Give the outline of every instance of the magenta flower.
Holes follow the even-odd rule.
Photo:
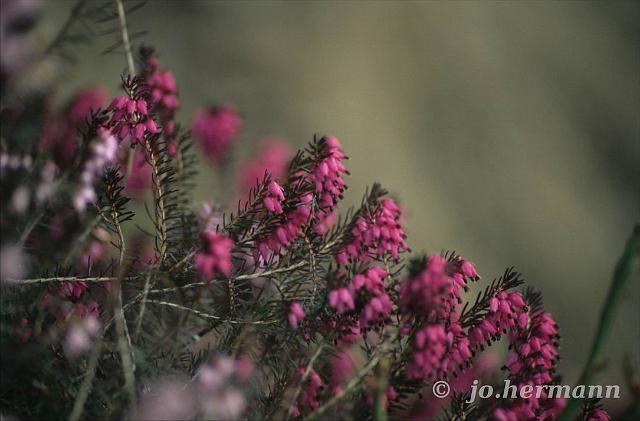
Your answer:
[[[144,151],[135,149],[133,152],[134,153],[133,162],[129,176],[126,180],[125,189],[126,193],[131,196],[141,196],[150,190],[152,183],[152,169],[146,158]],[[120,173],[125,174],[127,164],[126,159],[120,164]]]
[[[288,320],[290,325],[293,329],[297,329],[300,322],[304,319],[305,315],[304,311],[302,307],[299,303],[292,303],[290,307],[290,311],[288,316]]]
[[[108,94],[105,88],[99,86],[81,90],[71,99],[64,112],[54,111],[49,112],[40,135],[39,144],[40,149],[52,152],[56,163],[63,168],[69,166],[73,161],[78,148],[78,131],[86,129],[86,124],[92,112],[104,106],[107,100]]]
[[[292,416],[296,418],[300,416],[302,411],[313,411],[319,407],[318,393],[321,391],[325,384],[319,374],[313,369],[311,369],[306,380],[303,385],[303,388],[296,403],[293,407]],[[305,370],[306,368],[302,367],[297,370],[296,375],[301,381],[304,376]]]
[[[147,60],[146,64],[149,71],[145,80],[150,92],[150,100],[154,105],[154,109],[159,110],[164,110],[171,113],[175,112],[179,105],[177,86],[173,74],[169,71],[163,70],[159,70],[159,63],[157,59],[153,57]]]
[[[485,344],[489,344],[495,340],[508,330],[512,331],[525,329],[529,322],[529,314],[525,311],[526,307],[524,300],[519,292],[510,292],[502,291],[489,300],[489,313],[477,324],[470,329],[469,336],[472,346],[479,347]]]
[[[66,282],[61,284],[56,290],[57,294],[62,297],[72,297],[76,299],[80,298],[83,293],[88,289],[87,283],[83,281],[78,281],[76,282]]]
[[[129,98],[128,96],[119,96],[114,99],[107,110],[112,113],[108,126],[112,128],[113,133],[117,136],[120,141],[124,141],[130,139],[132,146],[144,140],[146,135],[152,135],[158,132],[157,124],[149,114],[149,105],[146,99],[140,97],[136,99]]]
[[[383,294],[372,298],[365,304],[360,316],[360,323],[361,329],[382,325],[385,321],[389,320],[393,305],[388,295],[385,293]]]
[[[163,130],[163,137],[167,141],[166,148],[168,155],[172,157],[176,155],[177,151],[177,146],[174,140],[176,128],[175,115],[179,106],[178,91],[175,79],[172,73],[166,70],[160,70],[159,65],[159,61],[154,57],[150,57],[146,62],[145,70],[142,75],[149,92],[149,102],[154,113]]]
[[[529,323],[523,326],[519,324],[509,337],[512,351],[507,357],[506,368],[509,372],[509,377],[516,385],[518,389],[526,385],[545,385],[553,383],[553,376],[559,356],[557,347],[558,341],[557,325],[549,313],[533,308],[529,313]],[[563,398],[549,398],[544,390],[542,394],[538,399],[535,395],[529,398],[518,397],[510,406],[507,402],[504,406],[495,409],[493,414],[496,419],[506,420],[530,418],[549,419],[557,418],[566,404]],[[503,303],[511,304],[511,299],[503,297],[499,303],[497,312],[502,312],[501,307]]]
[[[278,254],[289,246],[299,235],[303,226],[307,223],[311,213],[312,195],[308,194],[300,198],[299,204],[286,213],[282,213],[282,221],[278,225],[274,226],[272,232],[258,242],[258,250],[259,254],[256,257],[257,260],[260,256],[265,262],[269,260],[270,253]]]
[[[279,182],[283,181],[286,176],[288,167],[292,154],[291,148],[284,142],[278,139],[269,139],[261,144],[258,154],[254,159],[241,165],[238,175],[238,183],[242,192],[247,192],[257,184],[264,176],[267,171],[274,180]]]
[[[352,240],[337,251],[335,257],[337,264],[346,265],[350,260],[366,260],[372,257],[377,258],[383,258],[386,254],[395,260],[399,260],[399,253],[410,250],[405,241],[406,236],[400,222],[401,212],[397,204],[391,199],[385,197],[371,213],[360,216],[355,222],[351,230]]]
[[[601,408],[596,408],[588,414],[587,421],[608,421],[611,419],[609,415],[606,411]]]
[[[346,158],[341,149],[339,141],[334,136],[328,136],[319,143],[322,152],[323,158],[312,166],[309,180],[313,183],[316,200],[322,213],[331,213],[346,189],[346,185],[343,179],[343,175],[348,172],[342,162]]]
[[[195,116],[192,123],[192,133],[207,158],[212,162],[216,164],[221,164],[226,157],[229,148],[241,129],[241,119],[235,109],[227,106],[221,106],[199,111]]]
[[[108,92],[103,86],[97,86],[82,90],[75,95],[70,104],[66,113],[66,118],[75,131],[79,125],[84,124],[91,114],[91,112],[94,112],[105,105],[108,97]]]
[[[426,379],[431,380],[445,377],[449,374],[467,366],[472,357],[469,342],[458,322],[451,322],[448,326],[444,324],[428,324],[416,333],[414,343],[413,354],[407,365],[407,375],[409,379],[421,380]]]
[[[423,269],[409,277],[402,284],[400,290],[400,303],[401,311],[407,319],[417,321],[419,328],[415,336],[413,354],[407,366],[407,377],[418,380],[442,378],[465,369],[470,362],[473,354],[472,342],[458,320],[461,289],[467,289],[467,279],[474,280],[478,278],[474,270],[468,270],[474,266],[456,256],[449,260],[439,256],[433,256],[426,260]],[[466,275],[475,275],[473,278]]]
[[[336,212],[332,212],[321,216],[319,221],[313,227],[316,234],[323,235],[327,233],[337,220]]]
[[[212,280],[217,276],[221,275],[228,276],[231,274],[232,266],[231,258],[233,246],[233,241],[224,235],[211,231],[205,231],[202,235],[204,243],[203,248],[195,254],[194,265],[197,271],[202,278],[208,281]]]
[[[354,298],[351,291],[347,288],[339,288],[341,289],[334,290],[329,293],[329,305],[337,310],[338,313],[342,314],[355,309]]]
[[[355,372],[357,368],[355,357],[352,352],[347,349],[344,349],[330,359],[331,365],[331,381],[332,391],[335,393],[340,391],[342,384],[346,382]]]
[[[400,302],[403,312],[430,322],[436,322],[449,319],[451,315],[455,313],[461,294],[461,289],[467,289],[467,279],[475,280],[477,276],[467,278],[462,269],[467,267],[467,273],[475,275],[475,271],[469,271],[468,267],[473,267],[472,263],[457,258],[452,263],[439,256],[432,256],[427,259],[425,269],[409,278],[401,285],[400,294]]]
[[[282,203],[285,199],[284,193],[282,187],[275,181],[271,181],[268,186],[266,194],[263,200],[263,204],[268,211],[272,213],[281,214],[283,211],[282,207]]]

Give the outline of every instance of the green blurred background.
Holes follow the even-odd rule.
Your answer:
[[[512,264],[525,274],[527,281],[543,291],[546,304],[561,326],[563,359],[560,370],[574,383],[586,358],[614,265],[633,226],[640,218],[640,2],[549,2],[235,2],[150,0],[146,6],[129,17],[131,31],[149,30],[143,42],[156,46],[163,66],[175,72],[182,99],[181,120],[187,124],[202,104],[223,102],[237,105],[246,122],[236,157],[250,156],[258,141],[267,136],[280,136],[296,147],[306,144],[315,132],[336,134],[351,158],[348,203],[358,202],[367,185],[380,180],[406,207],[409,241],[416,252],[454,249],[476,262],[482,276],[491,279]],[[78,48],[78,64],[65,67],[61,98],[80,87],[101,82],[115,93],[126,62],[122,54],[100,55],[100,51],[114,39],[108,38]],[[608,366],[596,381],[601,384],[622,383],[621,359],[624,354],[640,355],[640,278],[637,270],[608,348]],[[44,43],[61,27],[74,2],[46,1],[41,37]],[[203,200],[222,198],[221,185],[214,171],[203,166],[197,198]]]

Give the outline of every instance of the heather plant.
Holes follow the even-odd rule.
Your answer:
[[[466,402],[473,378],[499,389],[506,378],[516,387],[562,384],[556,369],[560,356],[560,329],[543,305],[541,293],[526,286],[523,276],[511,267],[491,282],[481,276],[472,261],[449,250],[436,255],[411,254],[401,207],[380,184],[373,183],[356,209],[340,206],[348,184],[348,144],[331,135],[317,135],[296,154],[278,140],[267,141],[257,156],[241,167],[237,182],[227,185],[236,204],[196,204],[191,195],[198,163],[217,166],[226,160],[245,122],[231,105],[204,107],[193,118],[189,130],[175,120],[180,101],[178,83],[149,47],[132,47],[125,16],[138,6],[119,1],[95,4],[79,2],[65,32],[75,19],[96,19],[114,23],[128,66],[120,81],[121,93],[110,100],[102,87],[80,91],[66,106],[56,107],[47,95],[24,96],[14,84],[16,69],[3,66],[1,173],[2,213],[1,405],[4,412],[22,418],[240,419],[430,418],[440,415],[454,419],[558,419],[568,403],[562,398],[547,396]],[[616,274],[616,282],[625,283],[639,246],[636,232]],[[587,401],[582,407],[581,419],[609,419],[599,402]],[[448,401],[431,396],[432,384],[448,379],[454,392]],[[600,349],[614,306],[607,306],[590,365]],[[499,342],[510,348],[503,361],[490,351]],[[50,51],[64,52],[64,31]],[[139,219],[148,219],[151,231],[140,226]]]

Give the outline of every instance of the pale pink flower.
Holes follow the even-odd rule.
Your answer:
[[[67,332],[64,346],[66,354],[70,358],[75,358],[85,353],[90,350],[97,334],[100,329],[101,325],[98,319],[93,316],[89,316],[71,324]]]
[[[173,379],[167,377],[156,381],[141,395],[140,402],[138,406],[128,418],[134,420],[147,420],[151,421],[162,420],[180,420],[193,419],[198,413],[197,397],[186,379]]]
[[[202,366],[198,372],[198,392],[200,409],[204,419],[239,419],[246,408],[246,399],[243,392],[242,386],[248,379],[253,369],[253,365],[242,359],[235,361],[225,356],[218,356],[213,362]]]
[[[28,271],[28,256],[24,253],[23,248],[15,244],[8,244],[2,246],[0,249],[0,277],[2,284],[14,282],[25,277]]]
[[[105,167],[109,164],[113,163],[117,157],[117,153],[118,145],[117,141],[108,129],[100,129],[98,132],[98,139],[94,140],[90,146],[90,156],[84,164],[80,177],[80,185],[73,198],[73,202],[74,206],[79,213],[83,213],[88,204],[95,202],[97,198],[94,188],[94,184],[97,177],[101,175]]]
[[[14,214],[21,215],[25,213],[29,207],[31,202],[31,193],[28,187],[24,185],[19,185],[13,192],[11,196],[10,209]]]

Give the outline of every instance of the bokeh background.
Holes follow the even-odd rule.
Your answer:
[[[338,137],[351,158],[348,203],[358,203],[367,185],[380,180],[401,202],[408,211],[407,229],[413,250],[436,253],[443,249],[454,249],[476,262],[481,274],[490,279],[512,264],[525,274],[527,281],[543,291],[546,304],[561,326],[563,360],[560,367],[568,382],[575,382],[586,358],[614,265],[635,222],[640,219],[640,2],[632,2],[305,2],[152,1],[128,18],[131,31],[148,30],[143,42],[157,47],[163,66],[175,72],[182,99],[181,120],[188,123],[197,108],[210,103],[234,103],[246,120],[236,157],[250,156],[261,138],[277,135],[299,148],[317,133],[332,133]],[[97,38],[91,45],[78,45],[75,65],[64,65],[59,98],[97,81],[115,92],[126,63],[123,54],[100,54],[114,40]],[[601,384],[622,384],[622,355],[640,355],[640,278],[636,270],[608,348],[607,366],[597,380]],[[60,29],[75,2],[48,0],[45,5],[39,36],[44,44]],[[217,173],[203,164],[197,200],[220,200],[228,186]]]

